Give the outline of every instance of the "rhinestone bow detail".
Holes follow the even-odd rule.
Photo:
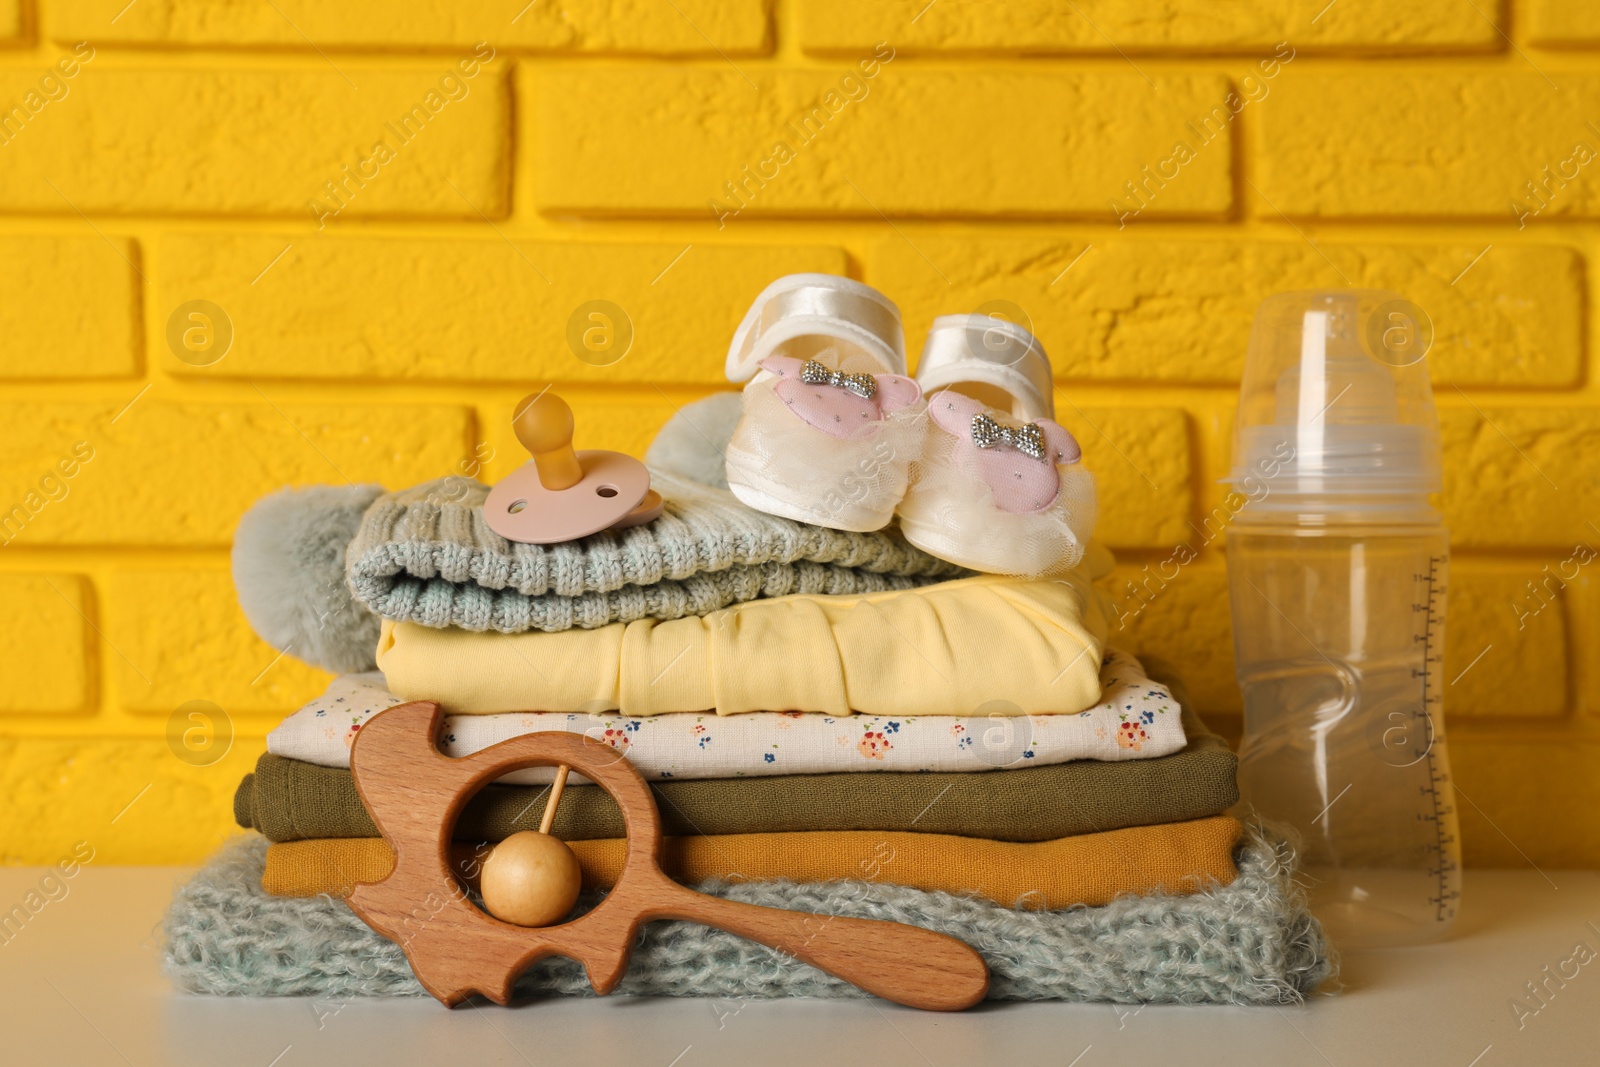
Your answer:
[[[818,360],[807,360],[801,368],[800,377],[803,382],[842,388],[864,399],[873,399],[877,391],[877,383],[872,375],[865,373],[849,373],[832,371]]]
[[[986,413],[979,413],[973,416],[971,427],[972,441],[977,448],[986,450],[1005,445],[1017,450],[1034,459],[1042,461],[1045,457],[1045,445],[1042,431],[1038,425],[1031,423],[1016,425],[1004,424]]]

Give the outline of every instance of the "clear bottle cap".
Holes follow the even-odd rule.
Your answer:
[[[1303,509],[1309,497],[1336,508],[1341,497],[1424,497],[1441,489],[1439,435],[1425,357],[1433,339],[1427,314],[1397,294],[1386,290],[1318,290],[1277,294],[1264,300],[1256,314],[1245,365],[1235,432],[1234,465],[1229,480],[1260,510]]]

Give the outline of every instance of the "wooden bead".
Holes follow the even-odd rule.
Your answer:
[[[515,833],[496,845],[482,864],[481,891],[486,911],[503,921],[524,927],[543,927],[559,922],[569,914],[580,892],[582,876],[577,857],[564,842],[550,835],[531,830]]]

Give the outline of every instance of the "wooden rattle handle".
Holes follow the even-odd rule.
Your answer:
[[[674,892],[661,887],[661,905],[649,908],[649,917],[680,919],[718,928],[764,945],[823,970],[874,995],[921,1010],[960,1011],[983,1000],[991,978],[985,962],[970,946],[948,935],[901,923],[782,910],[704,895],[671,882]]]

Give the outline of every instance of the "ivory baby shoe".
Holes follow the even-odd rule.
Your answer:
[[[910,470],[908,491],[897,508],[902,532],[910,543],[946,560],[983,572],[1035,577],[1068,570],[1080,561],[1092,530],[1096,508],[1093,476],[1080,465],[1081,451],[1072,434],[1054,421],[1051,366],[1039,342],[1025,328],[981,314],[936,318],[926,342],[916,376],[927,399],[929,424],[922,451]]]
[[[725,452],[728,487],[742,502],[760,511],[839,530],[872,531],[886,526],[906,489],[909,464],[920,451],[925,422],[920,387],[906,375],[903,332],[897,307],[875,289],[846,278],[823,274],[797,274],[778,279],[759,295],[734,335],[727,362],[728,378],[747,382],[742,395],[743,413]]]

